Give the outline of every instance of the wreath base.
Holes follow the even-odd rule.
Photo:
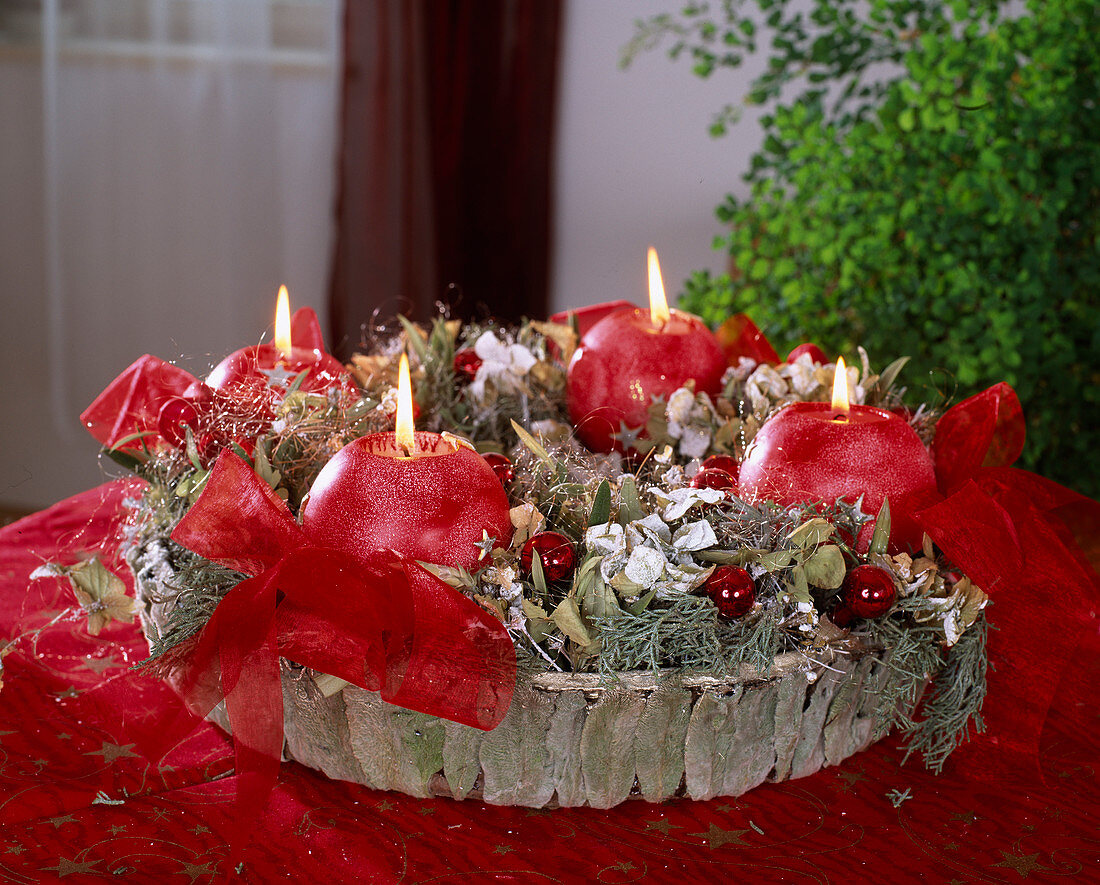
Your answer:
[[[764,782],[802,777],[839,763],[876,740],[877,712],[890,672],[878,650],[825,649],[813,658],[799,653],[780,654],[766,674],[746,667],[738,676],[665,672],[625,672],[610,680],[595,674],[550,672],[520,676],[507,717],[491,733],[390,705],[373,692],[348,685],[326,697],[313,671],[282,660],[285,741],[283,755],[334,778],[420,797],[439,796],[537,808],[588,806],[607,809],[633,797],[658,802],[678,797],[706,800],[717,796],[738,796]],[[160,635],[179,589],[171,569],[155,541],[130,549],[127,558],[134,575],[140,618],[146,637]],[[208,718],[230,732],[223,703]]]

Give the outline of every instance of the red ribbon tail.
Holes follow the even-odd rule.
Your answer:
[[[160,408],[170,397],[182,395],[196,379],[186,371],[150,355],[143,355],[115,378],[81,415],[81,421],[97,441],[107,448],[115,447],[122,440],[137,433],[156,433]],[[126,446],[141,449],[141,442],[136,440]]]
[[[1094,584],[1056,526],[1027,496],[1002,482],[998,472],[987,468],[945,500],[920,514],[921,525],[952,561],[989,594],[992,604],[989,650],[988,702],[983,712],[987,733],[955,751],[951,761],[970,775],[988,782],[1026,765],[1040,782],[1039,739],[1064,667],[1084,634]]]

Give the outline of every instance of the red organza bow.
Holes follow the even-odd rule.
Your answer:
[[[173,532],[174,541],[210,560],[250,575],[223,598],[178,671],[181,690],[197,714],[205,715],[224,697],[242,779],[237,796],[245,819],[255,819],[274,785],[283,743],[283,700],[279,659],[284,658],[379,693],[389,703],[487,730],[497,726],[509,708],[516,675],[514,648],[502,623],[415,563],[383,550],[370,562],[357,562],[341,552],[312,545],[281,499],[236,455],[226,451],[219,457],[204,491]]]
[[[948,557],[986,592],[992,601],[988,686],[989,700],[983,712],[987,735],[959,749],[951,760],[979,777],[996,777],[1000,770],[1024,764],[1037,767],[1040,734],[1061,675],[1089,623],[1093,621],[1100,588],[1096,573],[1067,527],[1077,521],[1100,527],[1100,505],[1045,478],[1009,466],[1022,452],[1025,431],[1022,408],[1013,389],[1002,382],[954,406],[938,421],[933,451],[943,500],[918,515],[922,527]],[[999,749],[994,755],[987,752],[990,744]]]

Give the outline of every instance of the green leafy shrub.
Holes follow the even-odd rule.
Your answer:
[[[1003,379],[1015,386],[1029,420],[1024,465],[1095,497],[1100,496],[1100,366],[1100,6],[1093,0],[1030,1],[1024,14],[1010,15],[1003,2],[937,4],[918,0],[816,0],[812,4],[754,0],[772,38],[768,69],[754,84],[747,101],[772,103],[763,120],[766,138],[748,173],[752,196],[743,201],[728,196],[717,212],[731,232],[716,243],[731,256],[729,275],[696,274],[688,282],[683,305],[714,323],[737,311],[749,312],[780,349],[808,339],[830,351],[849,353],[861,343],[879,363],[899,353],[914,357],[906,373],[915,399],[959,398]],[[681,18],[662,16],[640,24],[634,49],[674,36],[673,54],[688,52],[699,75],[739,63],[762,33],[744,14],[752,5],[723,2],[720,22],[701,3],[688,6]],[[806,87],[791,101],[789,86],[803,77]],[[720,132],[731,115],[726,108],[713,127]]]

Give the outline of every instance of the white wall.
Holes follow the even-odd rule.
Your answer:
[[[713,114],[728,103],[739,103],[760,60],[753,58],[743,69],[720,71],[707,81],[695,77],[685,61],[671,62],[662,48],[642,55],[625,71],[618,68],[620,50],[630,39],[636,19],[681,8],[681,0],[568,0],[565,21],[557,153],[556,215],[551,294],[553,310],[619,298],[647,303],[645,248],[653,244],[659,252],[667,292],[676,294],[691,271],[706,268],[721,272],[724,259],[709,246],[721,229],[713,210],[727,192],[743,196],[747,191],[740,179],[761,140],[755,110],[746,108],[740,124],[727,136],[714,140],[707,133]]]

